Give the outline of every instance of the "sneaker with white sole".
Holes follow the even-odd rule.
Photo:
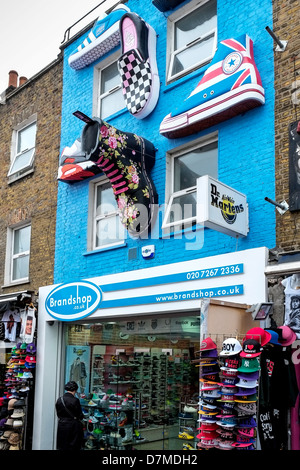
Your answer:
[[[121,79],[123,95],[127,109],[133,116],[139,119],[143,119],[151,113],[155,107],[159,98],[160,82],[157,66],[156,55],[156,50],[157,38],[155,30],[139,16],[137,14],[128,12],[124,15],[120,21],[119,27],[120,31],[122,53],[118,61],[118,68]]]
[[[170,138],[184,137],[200,131],[254,108],[263,105],[265,101],[265,95],[260,76],[254,60],[253,47],[253,40],[246,34],[234,39],[229,39],[221,41],[213,59],[200,81],[188,97],[175,111],[168,114],[161,123],[160,128],[161,135]]]
[[[68,60],[69,65],[72,69],[79,70],[89,65],[120,44],[119,22],[123,15],[129,11],[130,11],[128,7],[122,4],[114,8],[110,14],[99,16],[92,29],[88,35],[76,50],[72,52]]]

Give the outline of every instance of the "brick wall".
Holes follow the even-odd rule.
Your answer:
[[[288,132],[289,124],[300,119],[300,106],[295,107],[292,101],[293,83],[300,80],[300,38],[299,34],[300,18],[299,2],[296,0],[274,0],[274,32],[279,39],[289,41],[284,52],[275,52],[275,128],[276,184],[276,199],[279,203],[284,200],[289,201],[289,137]],[[288,211],[282,216],[276,211],[277,226],[276,235],[277,240],[276,245],[280,251],[291,251],[300,249],[300,216],[299,211],[293,212]],[[298,104],[299,102],[300,94],[298,90]]]
[[[25,290],[30,290],[37,292],[40,286],[52,284],[53,278],[53,264],[54,260],[57,187],[57,173],[59,153],[62,91],[62,62],[61,57],[24,85],[7,96],[4,105],[0,105],[0,152],[1,164],[0,187],[0,294]],[[4,271],[7,235],[7,228],[27,221],[31,222],[30,282],[25,284],[4,287]],[[37,114],[37,128],[34,172],[10,184],[7,177],[10,165],[10,155],[13,126],[20,124],[35,113]]]

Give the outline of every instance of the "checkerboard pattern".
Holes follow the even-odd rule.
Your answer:
[[[146,106],[151,95],[152,82],[151,69],[148,61],[144,62],[139,58],[137,53],[135,50],[131,50],[120,58],[118,62],[118,66],[123,88],[123,93],[126,105],[127,108],[132,115],[138,114]]]

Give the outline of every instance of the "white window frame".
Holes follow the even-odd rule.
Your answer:
[[[14,127],[12,134],[11,149],[11,162],[8,174],[9,182],[14,181],[25,176],[33,171],[33,165],[35,157],[36,140],[37,130],[37,115],[35,114],[31,116],[31,117]],[[35,141],[34,146],[29,149],[24,149],[21,153],[17,153],[17,148],[19,136],[21,132],[35,123],[36,128],[35,135]],[[29,150],[33,150],[32,154],[30,158],[26,165],[15,171],[12,171],[17,158]]]
[[[94,71],[94,82],[93,97],[94,95],[93,104],[93,115],[103,119],[105,119],[110,116],[101,116],[101,101],[106,97],[114,93],[122,88],[121,77],[119,85],[112,88],[105,93],[101,94],[101,82],[102,74],[103,70],[110,66],[119,59],[120,52],[119,50],[105,59],[95,66]],[[123,98],[122,105],[119,110],[115,111],[115,113],[120,111],[126,107],[124,99]]]
[[[123,237],[118,240],[111,243],[107,243],[99,246],[96,245],[97,224],[99,220],[106,220],[104,219],[115,217],[117,223],[119,217],[117,207],[115,211],[108,212],[97,216],[96,213],[97,205],[97,199],[96,199],[98,187],[109,183],[109,180],[104,176],[100,177],[90,182],[89,201],[89,211],[88,234],[88,251],[95,251],[110,248],[116,247],[124,244],[125,236],[125,228],[123,232]]]
[[[6,258],[4,279],[5,281],[5,285],[11,285],[20,284],[24,283],[29,282],[30,256],[31,252],[30,249],[23,252],[20,252],[16,254],[13,253],[14,247],[14,241],[15,233],[20,230],[26,227],[31,227],[31,222],[26,222],[28,223],[19,224],[15,226],[8,228],[7,235]],[[22,278],[13,279],[13,273],[14,261],[25,256],[29,256],[28,272],[27,276]],[[30,234],[29,247],[31,244],[31,230]]]
[[[218,133],[214,132],[208,136],[196,140],[188,145],[184,145],[178,148],[168,152],[166,160],[167,164],[166,179],[166,191],[165,198],[166,204],[164,216],[162,224],[162,229],[165,230],[175,229],[176,227],[185,228],[190,226],[197,222],[197,211],[194,216],[185,218],[171,222],[167,222],[173,205],[173,202],[175,198],[193,193],[197,193],[197,185],[186,188],[175,192],[174,189],[174,176],[175,178],[174,163],[176,158],[184,155],[202,146],[205,146],[216,141],[218,144]]]
[[[203,0],[199,2],[199,0],[194,0],[183,7],[168,17],[167,28],[167,53],[166,80],[167,84],[172,82],[205,65],[211,61],[214,56],[217,46],[217,27],[207,32],[202,36],[195,39],[181,48],[175,51],[174,48],[174,40],[176,25],[177,22],[192,12],[211,0]],[[202,41],[213,34],[214,36],[214,42],[211,54],[200,61],[195,63],[177,74],[172,74],[172,71],[174,60],[177,54]]]

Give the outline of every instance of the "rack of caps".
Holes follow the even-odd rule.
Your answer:
[[[255,450],[257,446],[257,421],[256,416],[257,410],[260,363],[259,359],[262,349],[262,343],[252,337],[251,332],[245,336],[242,344],[235,337],[224,339],[221,350],[219,354],[216,343],[209,337],[203,339],[200,346],[200,351],[196,352],[198,356],[194,361],[199,369],[200,391],[198,430],[197,438],[199,440],[197,444],[198,449],[245,450]]]
[[[28,396],[33,387],[34,374],[36,363],[36,347],[34,343],[19,343],[12,348],[6,367],[4,383],[4,392],[2,397],[0,397],[0,450],[24,450],[29,440],[27,433],[29,428],[28,423]]]

